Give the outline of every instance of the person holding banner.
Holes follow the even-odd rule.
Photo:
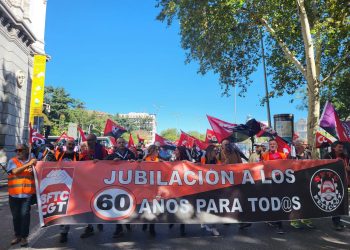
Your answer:
[[[294,156],[293,153],[292,153],[288,155],[288,159],[301,160],[308,160],[312,159],[311,157],[311,153],[307,150],[306,149],[304,145],[302,140],[296,140],[295,142],[294,140],[295,154]],[[290,225],[293,227],[297,229],[300,229],[304,227],[302,226],[305,226],[311,229],[314,229],[315,227],[310,219],[303,219],[301,220],[295,220],[291,221]]]
[[[284,153],[276,151],[278,150],[278,145],[276,140],[274,139],[270,139],[269,142],[269,150],[266,152],[262,154],[262,160],[264,161],[279,160],[283,160],[287,158],[287,157]],[[277,233],[280,234],[284,234],[285,232],[283,228],[282,221],[278,221],[273,223],[267,223],[270,225],[276,226],[277,228]]]
[[[16,156],[9,160],[6,170],[8,174],[8,181],[9,203],[13,219],[13,223],[15,235],[15,238],[11,241],[11,245],[20,243],[22,247],[28,246],[27,238],[29,234],[30,220],[30,212],[32,199],[35,192],[35,184],[32,167],[36,165],[37,160],[29,157],[29,147],[25,144],[18,144],[16,147]]]
[[[344,153],[344,143],[340,141],[335,141],[331,146],[331,152],[325,156],[325,159],[339,159],[343,160],[345,168],[347,175],[348,185],[349,187],[349,174],[350,168],[349,159]],[[332,217],[333,225],[335,230],[340,231],[344,230],[345,226],[341,221],[341,217],[339,216],[334,216],[336,217]]]
[[[175,158],[174,162],[179,161],[190,161],[187,150],[185,146],[177,146],[174,152]],[[185,224],[180,224],[180,234],[182,237],[186,236],[185,229]],[[169,228],[171,229],[174,225],[175,224],[169,224]]]
[[[158,162],[162,161],[159,156],[159,150],[157,146],[155,145],[150,145],[147,150],[147,154],[144,160],[144,161],[149,162]],[[156,233],[155,229],[155,225],[156,224],[153,223],[149,224],[149,231],[151,236],[154,237],[155,237]],[[143,224],[142,230],[145,231],[147,230],[147,224]]]
[[[215,145],[209,145],[206,149],[205,156],[205,160],[204,164],[220,164],[220,162],[217,158],[218,152],[218,150]],[[212,234],[212,236],[220,236],[220,234],[218,230],[217,229],[215,224],[211,224],[213,225],[202,225],[206,230]]]
[[[129,150],[126,146],[126,142],[124,138],[121,137],[117,139],[116,144],[117,142],[116,148],[114,153],[107,156],[105,160],[111,160],[118,161],[122,160],[123,161],[128,161],[132,160],[133,161],[136,159],[134,153]],[[121,224],[116,224],[116,228],[114,233],[113,234],[113,238],[118,238],[123,236],[123,229]],[[125,226],[128,232],[130,232],[131,228],[130,224],[125,224]]]
[[[89,134],[87,137],[87,146],[88,146],[87,150],[81,153],[80,158],[81,161],[92,160],[95,162],[105,159],[107,155],[107,151],[106,150],[101,144],[97,143],[97,138],[95,134]],[[94,229],[92,225],[88,224],[84,231],[85,232],[80,235],[81,238],[86,238],[92,236],[94,233]],[[103,231],[103,224],[98,224],[97,226],[99,231]]]
[[[79,155],[78,153],[74,151],[75,147],[75,142],[74,138],[68,138],[66,142],[66,151],[60,152],[56,155],[56,161],[60,162],[61,161],[79,161]],[[68,233],[70,229],[70,225],[60,225],[60,232],[61,230],[60,237],[60,243],[64,243],[67,242],[68,238]]]

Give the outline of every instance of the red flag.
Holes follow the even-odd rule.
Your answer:
[[[205,142],[208,143],[214,143],[218,142],[217,138],[213,130],[211,130],[207,129],[206,134],[206,138]]]
[[[140,137],[138,133],[137,135],[138,141],[139,143],[144,142],[145,139]]]
[[[283,140],[280,136],[276,135],[274,139],[275,139],[278,145],[278,149],[277,151],[285,153],[287,156],[291,151],[291,149],[287,142]]]
[[[29,143],[31,144],[35,143],[33,144],[40,145],[45,144],[45,137],[33,129],[31,123],[29,123],[29,127],[30,131],[29,136]]]
[[[88,141],[86,139],[86,138],[85,134],[81,127],[79,126],[78,125],[78,130],[80,134],[82,142]]]
[[[294,133],[293,136],[293,141],[297,140],[299,137],[300,136],[296,133]]]
[[[117,145],[116,141],[114,137],[109,137],[110,140],[113,146],[117,146]]]
[[[116,124],[116,123],[109,119],[107,119],[104,131],[104,135],[107,136],[111,136],[115,138],[119,138],[123,133],[127,131],[126,129]]]
[[[133,139],[131,133],[130,134],[128,144],[129,149],[131,147],[135,147]]]
[[[173,148],[173,149],[176,148],[176,145],[170,141],[161,136],[156,133],[155,136],[155,142],[159,142],[160,145],[164,147]]]
[[[218,141],[218,142],[222,142],[223,139],[227,138],[232,135],[233,131],[233,129],[238,125],[236,124],[229,123],[213,117],[207,115],[208,120],[215,134]]]
[[[191,148],[195,145],[199,147],[202,150],[206,150],[209,144],[197,138],[186,133],[182,131],[181,130],[181,134],[177,145],[179,146],[183,146]]]
[[[71,139],[75,139],[73,137],[69,137],[66,133],[67,132],[63,132],[60,137],[56,140],[56,143],[64,139],[66,140]]]

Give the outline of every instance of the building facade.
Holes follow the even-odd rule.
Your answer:
[[[299,119],[296,123],[295,121],[295,133],[300,137],[297,139],[300,139],[304,141],[307,141],[307,120],[302,118],[303,119]]]
[[[33,57],[36,53],[45,55],[44,40],[46,12],[46,6],[47,2],[44,0],[1,0],[0,3],[0,147],[10,150],[14,149],[16,143],[27,142],[29,133],[28,127],[33,67]]]
[[[156,115],[154,114],[145,113],[129,112],[131,113],[123,114],[119,114],[120,117],[125,118],[132,120],[133,120],[133,122],[139,130],[147,131],[147,136],[146,141],[154,143],[153,142],[155,141],[156,127]]]

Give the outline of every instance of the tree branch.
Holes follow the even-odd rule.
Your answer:
[[[281,48],[284,52],[285,56],[292,62],[294,63],[294,64],[300,71],[304,76],[306,80],[306,70],[302,64],[300,62],[293,54],[289,49],[287,45],[278,37],[275,31],[267,22],[264,18],[261,18],[259,19],[261,24],[266,27],[266,28],[269,32],[276,40]]]
[[[339,62],[331,71],[324,79],[323,77],[323,80],[319,83],[323,84],[333,76],[339,69],[344,62],[345,59],[350,56],[350,52],[346,53],[345,54],[342,58],[341,58]]]

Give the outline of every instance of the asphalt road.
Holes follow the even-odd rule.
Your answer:
[[[81,240],[80,235],[84,229],[84,225],[78,225],[72,226],[67,243],[59,243],[59,230],[58,226],[54,226],[46,228],[40,228],[38,224],[37,208],[33,205],[32,209],[31,234],[29,238],[30,248],[35,249],[81,249],[85,250],[94,249],[199,249],[307,249],[350,249],[350,217],[342,217],[349,227],[340,233],[332,229],[332,223],[330,218],[325,218],[313,220],[317,229],[295,229],[290,226],[288,222],[284,222],[286,234],[282,235],[278,235],[274,229],[263,223],[258,223],[246,230],[239,230],[237,225],[233,224],[229,225],[218,225],[217,227],[221,235],[217,237],[211,236],[210,233],[200,228],[200,225],[186,225],[186,237],[181,237],[178,224],[170,230],[167,225],[156,225],[157,236],[151,237],[148,232],[143,232],[140,225],[132,225],[132,232],[125,232],[124,237],[116,239],[112,237],[114,229],[114,225],[105,225],[103,232],[98,232],[95,227],[95,234],[89,238]],[[7,188],[4,182],[0,182],[0,249],[18,249],[20,246],[10,247],[10,242],[13,236],[12,221],[12,217],[9,210]]]

